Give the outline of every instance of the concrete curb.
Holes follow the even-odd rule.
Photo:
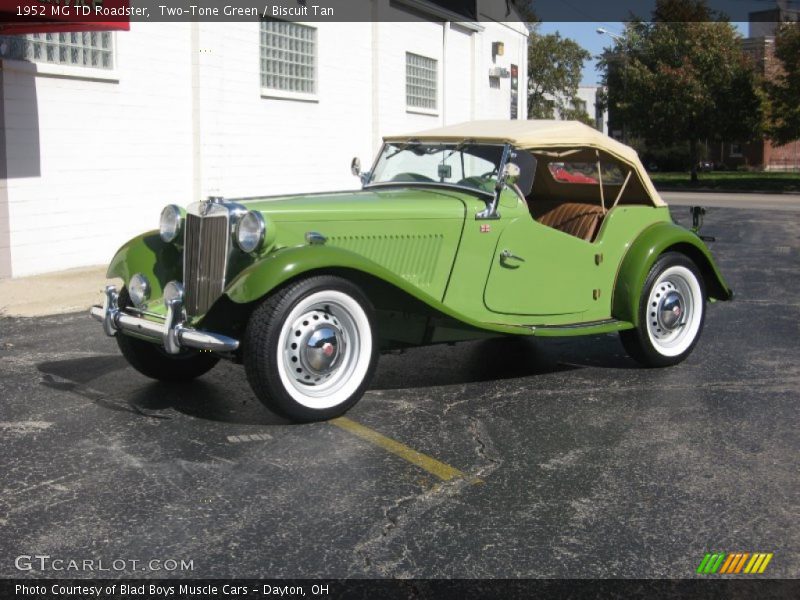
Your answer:
[[[0,280],[0,317],[29,317],[58,314],[87,310],[92,305],[102,302],[102,290],[106,283],[112,281],[105,278],[106,265],[73,269],[27,277]],[[121,281],[113,280],[119,285]]]

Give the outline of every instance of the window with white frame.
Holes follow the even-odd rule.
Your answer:
[[[94,32],[47,33],[37,33],[20,36],[0,36],[0,58],[7,59],[26,60],[32,62],[110,70],[114,68],[113,34],[109,32],[96,31]]]
[[[297,23],[280,21],[261,21],[260,59],[261,86],[266,89],[307,94],[316,94],[316,82],[317,32],[316,28]]]
[[[406,92],[407,108],[414,109],[435,110],[437,106],[437,81],[438,75],[437,60],[408,52],[406,52]]]

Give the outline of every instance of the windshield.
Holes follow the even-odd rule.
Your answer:
[[[383,148],[368,183],[372,184],[387,183],[432,183],[456,185],[472,188],[490,193],[495,187],[498,170],[503,154],[503,145],[496,145],[465,143],[423,143],[414,141],[401,143],[386,143]]]

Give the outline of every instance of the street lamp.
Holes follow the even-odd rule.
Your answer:
[[[622,42],[622,37],[609,31],[602,27],[598,27],[596,30],[597,33],[601,35],[607,35],[613,39],[618,42]]]
[[[626,63],[628,62],[628,57],[624,50],[623,38],[619,35],[613,33],[602,27],[597,27],[596,32],[600,35],[607,35],[620,45],[622,52],[622,56]],[[623,73],[623,102],[627,104],[627,68]],[[624,120],[622,122],[622,142],[627,144],[626,127]]]

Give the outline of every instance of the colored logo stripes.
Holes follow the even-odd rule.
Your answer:
[[[767,566],[773,557],[773,553],[751,553],[741,552],[739,553],[707,553],[704,557],[697,569],[697,574],[763,574]]]

